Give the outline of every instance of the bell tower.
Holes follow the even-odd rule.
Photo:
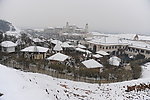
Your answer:
[[[85,26],[85,33],[88,33],[88,22]]]

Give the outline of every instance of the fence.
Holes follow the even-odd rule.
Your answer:
[[[6,65],[6,66],[21,70],[22,71],[28,72],[39,73],[49,75],[56,78],[65,79],[76,81],[82,82],[93,83],[100,83],[98,84],[103,83],[109,83],[113,81],[102,80],[94,78],[80,77],[76,77],[76,79],[73,75],[69,75],[66,73],[59,73],[59,72],[44,66],[38,66],[40,67],[33,65],[29,64],[29,65],[25,63],[20,63],[13,60],[9,60],[11,59],[7,60],[1,61],[1,64]]]

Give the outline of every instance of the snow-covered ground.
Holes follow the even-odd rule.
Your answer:
[[[142,65],[143,71],[143,78],[136,80],[107,84],[103,84],[100,86],[97,84],[92,84],[81,82],[76,82],[68,80],[62,79],[53,78],[53,77],[41,74],[36,73],[24,72],[10,68],[0,65],[0,93],[1,93],[5,94],[0,98],[0,100],[150,100],[150,90],[146,89],[147,90],[137,92],[133,91],[129,92],[125,92],[127,84],[128,85],[133,85],[142,83],[146,83],[150,82],[150,63],[148,63],[143,66]]]

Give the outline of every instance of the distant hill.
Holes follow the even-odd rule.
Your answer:
[[[0,18],[0,31],[4,32],[4,33],[11,30],[12,31],[16,31],[16,30],[12,24],[13,23],[7,22],[9,21],[1,20]]]

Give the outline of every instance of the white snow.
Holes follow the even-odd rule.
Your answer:
[[[62,51],[63,50],[60,43],[58,43],[54,46],[53,50],[56,51]]]
[[[55,45],[59,43],[60,44],[62,44],[62,42],[58,40],[51,40],[51,43],[55,44]]]
[[[109,60],[109,64],[116,66],[119,66],[121,61],[121,59],[115,56],[111,57]]]
[[[93,52],[90,52],[90,51],[79,48],[76,48],[76,52],[77,51],[90,54],[91,53]]]
[[[120,38],[112,36],[103,36],[101,37],[95,37],[89,41],[87,42],[90,43],[95,44],[108,45],[127,45],[127,43],[122,42],[122,40]]]
[[[103,67],[103,65],[93,59],[88,60],[81,62],[88,68],[96,68]]]
[[[98,58],[104,57],[98,54],[94,54],[93,57]]]
[[[142,66],[142,78],[150,78],[150,62],[145,64]]]
[[[4,47],[16,47],[17,45],[18,44],[11,42],[13,41],[3,41],[2,43],[1,41],[1,46]]]
[[[33,41],[36,42],[43,42],[45,41],[38,38],[33,38]]]
[[[73,45],[69,45],[69,43],[65,42],[64,41],[61,45],[61,47],[66,48],[74,48],[74,46]]]
[[[79,48],[86,49],[86,47],[84,45],[80,44],[79,43],[77,47]]]
[[[19,71],[17,70],[0,65],[0,92],[4,94],[0,99],[1,100],[82,100],[131,100],[149,100],[150,98],[150,90],[146,89],[145,91],[138,91],[140,92],[133,91],[129,92],[125,92],[127,85],[132,86],[136,84],[145,83],[145,84],[150,83],[150,71],[145,74],[143,70],[143,74],[145,78],[143,78],[136,80],[122,82],[107,84],[103,84],[100,86],[97,84],[92,84],[81,82],[69,81],[69,80],[53,78],[53,77],[36,73],[32,73]],[[150,68],[150,64],[146,64],[144,65],[148,67],[146,68]]]
[[[48,60],[59,61],[64,61],[70,57],[66,55],[61,53],[57,53],[47,58]]]
[[[50,49],[48,48],[47,48],[39,46],[30,46],[28,47],[27,47],[21,50],[23,52],[46,52]]]
[[[104,56],[109,55],[107,52],[100,50],[101,51],[97,51],[96,53]]]

